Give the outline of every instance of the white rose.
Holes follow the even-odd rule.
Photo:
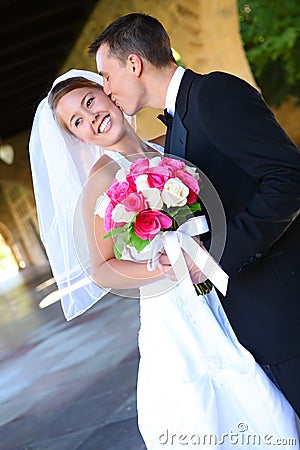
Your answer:
[[[162,193],[162,198],[163,202],[167,205],[167,207],[183,206],[186,204],[188,195],[189,193],[189,189],[180,179],[176,178],[170,178],[165,184]]]
[[[99,215],[102,219],[103,217],[104,219],[106,210],[110,202],[110,200],[109,196],[105,193],[104,193],[97,199],[96,204],[94,211],[95,216],[96,215]]]
[[[117,172],[115,176],[116,180],[119,182],[125,181],[126,177],[127,176],[129,172],[125,169],[124,168],[120,168]]]
[[[136,179],[135,182],[137,190],[137,192],[139,192],[150,188],[149,184],[148,183],[148,175],[146,174],[141,174],[143,175],[139,175]]]
[[[146,200],[149,207],[150,208],[154,210],[158,210],[162,209],[163,205],[163,203],[160,190],[156,188],[150,188],[148,189],[142,190],[142,193]]]
[[[131,211],[130,212],[126,211],[125,207],[121,204],[117,204],[113,210],[112,213],[112,220],[115,222],[122,222],[129,223],[134,217],[136,213]]]
[[[158,156],[150,159],[149,160],[150,164],[149,166],[150,168],[158,166],[159,162],[160,164],[161,159],[162,158]]]

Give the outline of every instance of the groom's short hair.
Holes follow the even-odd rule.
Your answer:
[[[111,56],[117,59],[123,64],[125,64],[128,56],[132,53],[136,54],[148,61],[153,65],[157,67],[167,67],[171,62],[175,62],[171,48],[170,39],[162,24],[155,18],[149,15],[142,13],[132,13],[121,17],[109,24],[89,46],[89,55],[93,57],[95,56],[100,46],[107,43],[110,49]]]

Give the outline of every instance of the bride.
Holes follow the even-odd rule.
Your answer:
[[[197,295],[195,289],[185,293],[181,282],[177,283],[164,275],[157,267],[152,271],[125,251],[121,260],[115,258],[112,239],[102,239],[106,233],[103,220],[99,215],[97,199],[109,189],[118,170],[126,167],[134,159],[157,156],[160,149],[157,145],[140,140],[119,109],[102,91],[100,77],[92,72],[71,70],[56,80],[47,98],[42,101],[36,113],[30,140],[30,158],[41,233],[55,278],[62,291],[62,302],[65,315],[68,320],[82,313],[112,288],[129,293],[133,289],[140,288],[140,322],[139,341],[140,359],[137,392],[138,424],[148,450],[192,448],[227,449],[244,448],[260,449],[279,444],[284,449],[299,448],[294,412],[282,394],[266,375],[249,352],[239,344],[224,313],[214,288],[207,295]],[[58,247],[62,249],[63,258],[57,251]],[[82,231],[84,223],[86,240]],[[75,236],[75,250],[73,240],[73,229]]]

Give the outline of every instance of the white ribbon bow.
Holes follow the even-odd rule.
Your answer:
[[[225,297],[228,283],[228,276],[207,251],[206,251],[191,237],[203,234],[209,230],[205,216],[191,218],[180,226],[177,230],[164,232],[156,242],[153,248],[152,254],[156,254],[158,249],[164,247],[166,253],[169,259],[177,279],[181,286],[186,292],[194,291],[188,268],[182,250],[184,249],[199,269]],[[152,257],[148,262],[148,270],[154,270],[156,266],[156,262]]]

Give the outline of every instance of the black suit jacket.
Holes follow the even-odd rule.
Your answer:
[[[220,295],[223,306],[241,343],[252,352],[260,363],[274,363],[300,354],[300,152],[281,127],[257,90],[244,81],[234,76],[218,71],[204,76],[186,69],[179,89],[169,147],[170,154],[184,151],[185,158],[201,169],[215,187],[223,205],[227,221],[226,244],[220,263],[230,277],[228,293],[225,298]],[[206,207],[210,217],[209,203]]]

